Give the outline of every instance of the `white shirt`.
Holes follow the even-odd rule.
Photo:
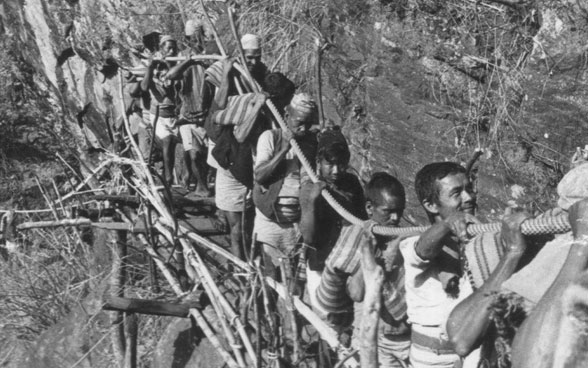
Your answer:
[[[300,183],[300,167],[298,161],[292,148],[290,148],[284,159],[287,166],[287,174],[285,178],[281,189],[278,196],[282,197],[299,198]],[[254,166],[256,168],[262,164],[271,160],[277,153],[280,147],[275,147],[274,135],[275,133],[271,130],[266,130],[260,136],[257,145],[257,154]],[[276,133],[281,135],[281,131],[280,131]]]
[[[424,260],[418,256],[415,249],[419,236],[414,236],[401,241],[399,247],[404,259],[406,295],[408,319],[410,323],[425,326],[437,326],[445,330],[445,325],[452,310],[457,304],[473,293],[473,290],[467,276],[461,277],[459,281],[459,296],[456,298],[449,296],[444,289],[439,277],[439,268],[434,261],[428,260]]]

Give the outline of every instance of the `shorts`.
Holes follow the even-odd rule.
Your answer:
[[[409,351],[410,360],[413,368],[428,368],[432,366],[442,368],[454,368],[456,364],[464,368],[477,368],[480,358],[480,348],[473,351],[463,360],[456,354],[436,352],[427,347],[421,346],[412,342]],[[420,334],[444,341],[448,338],[444,327],[438,326],[423,326],[416,324],[412,324],[412,329]]]
[[[156,122],[155,135],[158,139],[162,140],[170,136],[177,137],[179,136],[178,129],[177,127],[173,127],[176,121],[178,119],[174,117],[170,118],[165,118],[160,116]],[[155,124],[154,123],[155,114],[151,114],[151,125]]]
[[[275,266],[279,266],[279,258],[283,258],[288,257],[295,248],[300,236],[297,223],[280,224],[269,219],[256,208],[256,214],[254,222],[254,232],[256,235],[256,241],[264,244],[264,252],[271,258],[272,262]]]
[[[193,124],[187,124],[179,126],[179,131],[184,149],[184,151],[196,150],[198,152],[204,152],[206,147],[206,131],[203,127],[199,127]]]
[[[215,197],[216,207],[221,210],[231,212],[243,212],[244,206],[248,208],[252,206],[252,200],[250,191],[232,175],[230,171],[220,168],[217,169],[215,188]]]

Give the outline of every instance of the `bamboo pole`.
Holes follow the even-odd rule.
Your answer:
[[[111,295],[106,298],[102,307],[103,310],[120,311],[130,313],[135,313],[165,316],[172,316],[186,318],[189,316],[189,310],[192,308],[202,308],[200,302],[196,301],[192,301],[181,303],[163,302],[165,301],[139,299],[133,298],[125,298]]]
[[[257,274],[258,279],[260,283],[260,288],[262,292],[263,305],[265,310],[270,332],[270,343],[268,347],[268,356],[270,352],[271,353],[275,354],[278,349],[278,345],[276,336],[279,328],[278,323],[275,318],[275,314],[270,305],[269,293],[266,286],[264,282],[264,276],[260,264],[260,258],[259,256],[254,259],[255,270]]]
[[[132,313],[124,313],[124,323],[125,345],[126,350],[124,360],[124,368],[136,368],[137,364],[137,348],[138,326],[138,318],[136,314]]]
[[[200,271],[203,278],[210,288],[212,294],[223,308],[225,311],[227,316],[236,329],[247,352],[254,365],[256,365],[257,361],[255,352],[243,324],[232,307],[218,288],[208,270],[204,265],[197,252],[194,251],[189,244],[182,244],[188,248],[188,258],[191,262],[193,267],[197,270]],[[180,241],[186,242],[184,239]]]
[[[242,348],[237,342],[233,332],[230,328],[227,323],[227,318],[215,295],[216,295],[211,286],[198,267],[194,267],[195,271],[197,272],[199,276],[203,286],[210,297],[210,301],[218,315],[221,326],[224,331],[229,344],[237,360],[238,365],[242,368],[246,367],[241,349]],[[189,252],[185,257],[190,260],[190,257],[194,255]],[[184,249],[189,248],[189,243],[188,246],[184,246]]]
[[[88,226],[110,230],[129,231],[133,232],[133,233],[146,231],[146,229],[142,227],[135,227],[131,224],[126,224],[118,222],[93,222],[87,218],[80,217],[75,219],[66,219],[54,221],[24,222],[18,225],[17,230],[25,230],[37,228],[71,227],[88,227]]]
[[[384,274],[381,266],[376,263],[374,252],[375,246],[375,242],[371,237],[369,241],[361,244],[361,258],[360,262],[364,278],[365,288],[365,294],[362,313],[360,337],[360,356],[361,368],[378,368],[377,342],[378,330],[378,326],[380,315],[382,286],[384,278]]]
[[[196,323],[215,348],[221,357],[230,368],[240,368],[240,367],[226,350],[222,346],[218,338],[208,324],[201,312],[195,308],[191,308],[189,311],[189,315],[193,317]],[[185,295],[180,286],[179,283],[167,268],[155,251],[149,244],[142,233],[139,238],[146,248],[146,250],[152,257],[155,263],[171,286],[173,291],[179,296]],[[127,216],[121,213],[124,221],[131,221]]]
[[[151,257],[154,262],[170,285],[172,289],[177,295],[181,296],[185,294],[180,285],[178,281],[165,264],[161,258],[152,247],[147,240],[144,234],[138,234],[138,238],[145,248],[145,250]],[[124,222],[132,223],[131,219],[125,214],[121,211],[117,210]]]
[[[301,315],[302,315],[314,326],[321,336],[331,347],[335,349],[339,348],[340,344],[338,340],[336,332],[332,329],[302,301],[297,296],[292,296],[293,303]],[[287,291],[283,285],[269,277],[265,277],[265,282],[276,291],[281,298],[285,298]]]
[[[116,233],[109,231],[108,234],[108,238],[112,251],[112,268],[109,283],[110,288],[109,293],[119,297],[124,297],[124,282],[123,259],[125,255]],[[120,368],[125,368],[125,338],[123,313],[118,311],[108,313],[110,314],[110,321],[113,328],[111,335],[111,342],[114,355]]]
[[[207,20],[211,27],[215,41],[220,52],[223,57],[227,56],[225,48],[224,48],[216,29],[216,28],[211,19],[205,7],[203,0],[200,0],[200,5],[201,3],[202,10]]]
[[[68,219],[53,221],[48,221],[28,222],[22,223],[16,226],[18,230],[24,230],[36,228],[41,228],[67,226],[92,226],[92,220],[85,218],[78,218],[76,219]]]
[[[322,56],[323,48],[319,39],[317,38],[315,42],[317,49],[317,58],[316,77],[317,97],[317,101],[319,113],[319,117],[320,119],[319,124],[321,131],[325,126],[325,119],[322,100],[322,85],[321,70]]]
[[[231,368],[240,368],[230,354],[223,348],[219,340],[211,329],[201,313],[198,309],[191,309],[190,314],[195,320],[198,325],[212,344],[217,350],[227,365]]]
[[[291,296],[294,306],[302,316],[312,324],[317,330],[323,339],[334,349],[338,349],[340,346],[336,332],[332,329],[322,320],[303,302],[297,296]],[[199,244],[216,253],[223,256],[241,268],[246,271],[250,271],[251,267],[248,263],[244,262],[230,253],[223,249],[218,245],[180,226],[179,231],[181,235],[187,236]],[[277,292],[280,297],[285,298],[287,291],[285,287],[271,278],[262,276],[262,279],[273,289]],[[163,228],[163,224],[160,223],[155,225],[159,230],[158,226]],[[352,367],[355,365],[351,362],[348,366]]]
[[[287,292],[284,300],[289,317],[290,321],[290,326],[292,330],[292,342],[293,344],[292,361],[296,362],[299,358],[300,350],[300,345],[298,339],[298,325],[296,319],[296,315],[295,310],[292,299],[292,294],[288,291],[291,290],[290,286],[292,281],[292,274],[289,259],[280,258],[280,268],[282,276],[283,283]]]
[[[35,181],[38,186],[40,191],[51,211],[55,219],[55,220],[59,220],[59,217],[56,210],[45,189],[41,184],[37,176],[34,176]]]
[[[220,305],[224,310],[227,316],[236,329],[240,336],[246,350],[252,361],[256,364],[256,358],[255,353],[244,326],[230,304],[218,288],[211,275],[198,254],[185,239],[180,238],[180,242],[184,250],[186,257],[191,264],[193,268],[199,271],[210,288],[211,292],[209,295],[212,298],[216,298]],[[155,223],[155,228],[167,238],[172,240],[171,232],[160,223]]]
[[[251,90],[254,92],[260,92],[261,90],[259,86],[255,81],[252,76],[247,67],[247,63],[245,58],[243,49],[240,40],[239,34],[235,24],[234,18],[234,14],[232,8],[227,4],[227,12],[229,19],[230,27],[236,42],[238,52],[241,63],[243,67],[240,73],[245,73],[246,78],[250,84]]]

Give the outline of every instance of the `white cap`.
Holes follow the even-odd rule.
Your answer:
[[[241,40],[241,44],[243,49],[248,49],[259,50],[260,48],[260,40],[258,36],[256,35],[250,34],[246,34],[242,36]]]

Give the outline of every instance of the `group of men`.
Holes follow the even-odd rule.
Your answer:
[[[539,266],[529,259],[526,239],[521,232],[521,223],[529,217],[522,213],[505,214],[500,233],[473,237],[468,236],[467,227],[476,223],[476,194],[466,170],[457,163],[439,162],[426,165],[415,175],[416,194],[432,225],[423,233],[395,236],[372,235],[367,227],[349,224],[320,194],[327,190],[341,206],[359,219],[375,224],[393,227],[399,226],[406,203],[405,189],[398,179],[385,172],[375,173],[365,185],[347,170],[351,152],[341,131],[335,128],[317,131],[318,115],[315,100],[306,93],[296,93],[294,84],[282,74],[270,72],[261,61],[260,37],[248,34],[241,39],[248,71],[263,92],[256,92],[233,67],[234,59],[228,58],[209,65],[191,60],[178,62],[151,59],[143,80],[135,89],[135,96],[150,96],[150,107],[143,105],[143,126],[152,128],[163,149],[164,180],[171,185],[175,143],[179,135],[187,153],[188,173],[197,177],[197,193],[210,194],[206,179],[207,165],[216,169],[215,192],[216,207],[224,213],[230,229],[231,249],[236,256],[247,259],[252,241],[263,252],[265,272],[279,278],[293,279],[297,263],[306,266],[305,300],[332,326],[341,332],[360,326],[359,309],[366,290],[358,255],[362,243],[369,242],[376,246],[374,255],[383,268],[385,276],[378,344],[380,367],[476,367],[482,362],[492,367],[492,347],[486,344],[494,332],[490,317],[494,295],[511,290],[523,295],[525,290],[507,289],[503,284],[516,284],[517,273]],[[573,230],[565,250],[587,248],[588,226],[582,225],[588,218],[587,192],[582,192],[573,203],[567,203]],[[570,269],[566,251],[558,268],[550,271],[550,281],[532,302],[540,313],[549,313],[540,301],[555,292],[549,288],[553,282],[570,283],[573,277],[559,274],[559,269]],[[473,280],[474,259],[467,254],[481,245],[482,249],[496,249],[495,259],[481,280]],[[161,58],[179,55],[177,42],[169,36],[161,36],[159,42]],[[320,179],[315,184],[295,153],[294,144],[298,146]],[[265,105],[269,99],[276,107],[289,129],[282,129]],[[520,331],[536,331],[538,324],[534,309]],[[571,190],[588,190],[581,180],[572,180]],[[514,349],[513,357],[519,367],[526,367],[524,358]],[[586,164],[581,164],[567,175],[586,174]],[[582,263],[574,259],[577,272],[585,270],[586,260]],[[142,149],[145,159],[152,153]],[[521,334],[528,341],[530,332]]]

